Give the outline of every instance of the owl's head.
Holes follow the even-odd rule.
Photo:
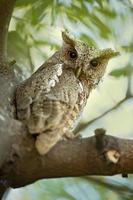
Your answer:
[[[63,33],[62,31],[63,45],[60,57],[61,61],[65,64],[66,67],[71,68],[73,69],[77,78],[80,78],[80,76],[84,77],[86,80],[90,82],[94,85],[98,84],[98,83],[104,74],[106,68],[109,60],[114,57],[118,55],[119,55],[119,53],[114,51],[111,49],[103,49],[105,50],[96,49],[95,47],[91,47],[89,46],[85,43],[81,41],[77,40],[67,32],[65,30]]]

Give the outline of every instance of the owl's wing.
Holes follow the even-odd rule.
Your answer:
[[[57,64],[47,63],[47,66],[43,65],[28,79],[21,84],[16,90],[16,97],[17,115],[18,119],[22,120],[26,120],[29,119],[30,115],[30,106],[31,106],[33,102],[37,101],[43,92],[44,95],[50,92],[51,88],[55,86],[55,85],[59,80],[58,78],[60,75],[61,77],[63,64]]]

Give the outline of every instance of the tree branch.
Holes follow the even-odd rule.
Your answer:
[[[27,134],[27,130],[19,123],[19,126],[14,131],[14,135],[12,131],[8,137],[10,146],[6,160],[1,167],[0,174],[1,179],[7,181],[7,184],[14,188],[24,186],[40,179],[46,178],[65,177],[72,176],[99,175],[106,175],[123,174],[133,173],[133,140],[123,139],[118,138],[110,136],[105,136],[105,140],[110,150],[114,148],[118,149],[120,155],[120,159],[116,164],[108,162],[105,157],[105,147],[104,151],[99,150],[97,146],[97,140],[95,136],[90,137],[85,139],[77,139],[66,141],[59,142],[46,156],[40,156],[37,152],[34,146],[34,138],[29,134]],[[2,142],[0,141],[0,147]]]
[[[133,96],[129,96],[127,97],[126,97],[120,101],[113,107],[106,111],[104,113],[93,119],[88,122],[86,122],[81,124],[75,129],[75,133],[77,133],[84,130],[86,128],[90,126],[88,125],[90,125],[99,119],[103,117],[109,113],[113,111],[123,104],[125,101],[130,99],[133,98]]]
[[[34,67],[31,56],[30,48],[27,44],[27,48],[28,52],[27,51],[28,55],[29,63],[31,73],[35,72],[34,71]]]
[[[3,63],[4,63],[7,58],[7,42],[8,28],[11,17],[11,16],[15,2],[17,0],[0,0],[0,62]]]

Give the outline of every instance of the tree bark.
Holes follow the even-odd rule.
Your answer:
[[[15,2],[15,0],[0,0],[0,86],[1,84],[0,91],[0,120],[5,121],[6,121],[8,126],[8,118],[9,116],[13,116],[13,107],[12,103],[14,87],[14,82],[16,86],[16,79],[14,71],[8,63],[7,58],[7,42],[8,30],[9,24],[14,6]],[[2,142],[0,148],[0,166],[6,158],[9,152],[8,153],[9,147],[9,143],[8,136],[4,134],[4,128],[8,128],[3,126],[3,123],[1,123],[0,137]],[[10,186],[5,185],[5,181],[3,181],[0,176],[0,200],[3,196],[3,200],[7,198],[5,196],[9,187]]]
[[[14,5],[16,0],[0,0],[0,63],[5,62],[5,61],[7,58],[7,40],[8,32],[8,28],[12,13]]]

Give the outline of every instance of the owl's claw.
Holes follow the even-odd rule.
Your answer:
[[[64,136],[63,137],[64,140],[71,139],[79,138],[79,139],[83,136],[81,136],[79,132],[79,134],[75,134],[72,132],[66,132]]]

